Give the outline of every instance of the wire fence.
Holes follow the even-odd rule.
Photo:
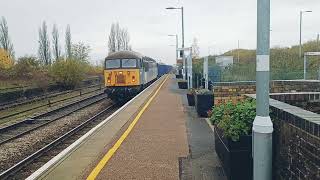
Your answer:
[[[255,67],[243,69],[231,69],[225,68],[209,67],[209,76],[208,74],[209,81],[214,82],[222,82],[245,81],[255,81],[256,79],[256,71]],[[276,68],[270,69],[270,80],[300,80],[304,79],[304,73],[303,69],[299,70],[296,70],[292,71],[288,69]],[[317,68],[309,68],[306,72],[306,79],[309,80],[320,80],[320,70]],[[193,83],[195,87],[201,87],[203,83],[203,73],[201,72],[194,72],[193,75]]]

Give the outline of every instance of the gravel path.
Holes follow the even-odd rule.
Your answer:
[[[103,101],[90,106],[68,116],[61,119],[55,121],[44,127],[34,131],[11,142],[6,143],[0,146],[0,172],[1,172],[18,162],[27,156],[31,154],[65,133],[81,123],[82,122],[103,109],[107,107],[111,100],[103,100]]]

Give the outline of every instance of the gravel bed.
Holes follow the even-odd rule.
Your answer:
[[[16,118],[13,120],[9,120],[8,122],[2,123],[0,124],[0,128],[5,127],[10,125],[21,121],[33,115],[44,113],[57,108],[62,107],[73,102],[81,100],[100,93],[104,91],[96,91],[98,92],[94,92],[80,96],[73,98],[64,102],[61,102],[50,107],[48,107],[44,109],[40,109],[33,111],[29,111],[33,113],[27,113],[29,114],[25,117],[20,117]]]
[[[78,125],[89,118],[93,115],[107,107],[110,102],[111,101],[107,99],[83,109],[63,118],[57,120],[51,123],[44,127],[34,131],[13,141],[4,144],[0,146],[0,172],[5,170],[21,160],[27,156],[30,155],[52,141]]]

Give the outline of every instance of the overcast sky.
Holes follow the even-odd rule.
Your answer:
[[[169,6],[184,6],[185,12],[185,46],[190,46],[194,37],[198,38],[201,56],[208,55],[209,47],[211,53],[220,53],[237,47],[237,41],[240,40],[240,47],[253,49],[256,45],[256,0],[131,0],[0,0],[0,16],[6,17],[9,27],[9,31],[17,56],[28,55],[36,55],[38,46],[38,29],[42,22],[46,20],[50,33],[55,22],[60,30],[61,42],[64,46],[64,33],[66,26],[70,23],[73,42],[81,41],[91,46],[91,56],[92,62],[103,59],[107,54],[107,39],[112,22],[119,22],[121,26],[128,28],[131,38],[131,43],[134,50],[151,57],[161,59],[165,63],[173,64],[175,60],[175,47],[169,45],[175,45],[175,39],[166,35],[171,34],[179,34],[179,41],[181,37],[181,21],[180,10],[165,10]],[[303,41],[315,39],[320,30],[320,0],[271,0],[271,46],[290,46],[299,42],[299,10],[313,10],[313,13],[303,14]]]

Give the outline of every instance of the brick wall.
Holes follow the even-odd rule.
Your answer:
[[[320,113],[320,92],[299,92],[295,93],[274,93],[270,94],[270,97],[279,101],[287,103],[291,105],[300,107],[306,110],[317,113]]]
[[[314,113],[315,112],[320,113],[320,81],[275,81],[270,83],[270,92],[272,92],[271,97],[276,99],[270,99],[270,107],[271,111],[270,115],[274,123],[273,144],[273,179],[285,180],[290,179],[294,180],[297,179],[302,180],[306,179],[313,180],[320,179],[320,114]],[[255,82],[238,82],[234,83],[217,83],[214,87],[215,104],[223,103],[230,100],[234,102],[249,97],[255,97],[255,95],[244,95],[247,94],[255,94]],[[297,92],[309,92],[307,93],[295,93]],[[311,92],[319,92],[317,93],[309,93]],[[307,111],[309,110],[314,111],[314,112]]]
[[[312,180],[320,179],[319,169],[320,167],[319,161],[320,162],[319,156],[320,152],[319,148],[320,144],[320,139],[312,135],[289,123],[279,120],[281,121],[276,120],[274,124],[274,150],[274,179],[278,179],[285,180],[289,179]]]
[[[225,82],[215,83],[213,87],[214,91],[215,100],[215,104],[225,103],[226,101],[230,101],[230,100],[234,102],[244,99],[244,95],[247,94],[255,94],[256,89],[254,81],[244,81],[240,82]],[[298,92],[320,92],[320,81],[312,80],[303,81],[293,80],[292,81],[288,80],[286,81],[271,81],[270,84],[270,92],[273,93],[277,93]]]
[[[270,99],[271,118],[274,124],[273,143],[273,179],[285,180],[290,179],[304,180],[305,179],[313,180],[320,179],[320,115],[289,104],[272,99]],[[249,95],[250,97],[254,97],[254,95]]]
[[[305,91],[314,92],[319,92],[320,90],[320,81],[318,80],[278,80],[274,81],[270,81],[270,87],[274,88],[272,92],[288,92],[292,91],[301,92]],[[254,81],[238,81],[236,82],[218,82],[214,83],[214,86],[255,86],[256,82]]]

